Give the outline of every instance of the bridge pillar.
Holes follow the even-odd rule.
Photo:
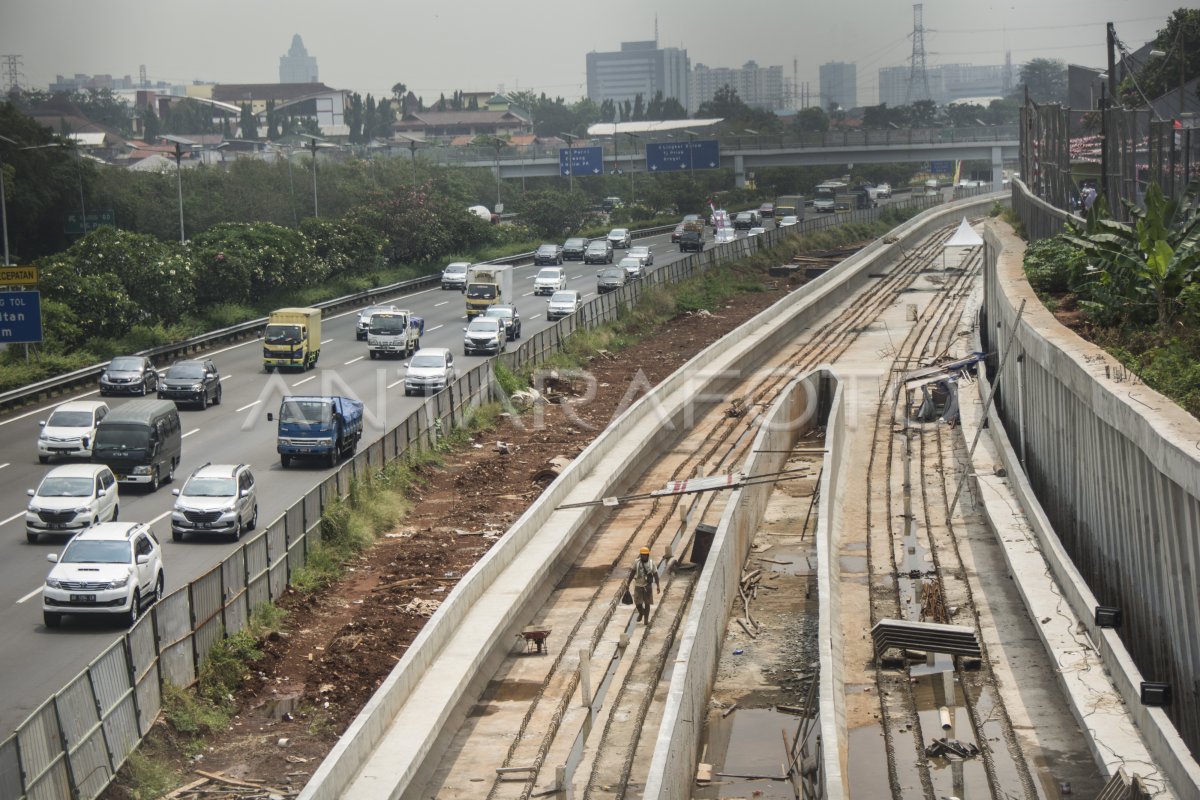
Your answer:
[[[1001,146],[993,146],[991,152],[993,191],[1001,191],[1003,188],[1003,173],[1002,150]]]
[[[739,189],[745,188],[746,180],[746,176],[744,162],[744,157],[741,155],[734,155],[735,187]]]

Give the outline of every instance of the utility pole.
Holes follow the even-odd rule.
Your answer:
[[[569,186],[569,192],[573,192],[573,151],[573,142],[577,137],[572,134],[560,132],[560,136],[568,141],[568,147],[569,151],[567,160],[568,164]]]

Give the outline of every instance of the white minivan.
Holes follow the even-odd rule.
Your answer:
[[[37,453],[39,462],[45,464],[55,457],[90,457],[97,424],[107,415],[109,408],[106,402],[100,401],[71,401],[57,406],[47,420],[38,423],[41,428],[37,441]]]
[[[41,534],[73,534],[101,522],[116,520],[120,511],[117,480],[110,468],[102,464],[71,464],[57,467],[47,473],[36,490],[30,488],[27,492],[30,498],[25,515],[27,541],[35,544]]]

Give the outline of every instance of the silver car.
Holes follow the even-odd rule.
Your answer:
[[[452,354],[448,348],[422,348],[410,358],[404,381],[406,396],[417,394],[432,394],[443,389],[457,378]]]
[[[547,320],[556,320],[574,313],[581,307],[581,300],[578,292],[571,290],[563,290],[554,293],[549,299],[547,307]]]
[[[110,410],[106,402],[89,400],[67,402],[55,408],[48,419],[38,423],[41,428],[37,442],[37,455],[40,463],[47,463],[51,458],[72,456],[91,457],[91,444],[94,440],[96,427]]]
[[[172,514],[172,540],[179,542],[187,533],[218,534],[227,536],[236,541],[245,531],[253,531],[257,525],[258,511],[255,481],[249,467],[243,464],[231,464],[219,465],[207,464],[193,471],[183,488],[171,491],[177,498]]]
[[[30,498],[25,515],[27,542],[36,543],[40,534],[73,534],[101,522],[116,520],[119,514],[119,493],[115,475],[108,467],[101,464],[73,464],[56,467],[47,473],[36,490],[30,489],[26,492]]]

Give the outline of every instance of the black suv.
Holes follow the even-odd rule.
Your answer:
[[[580,237],[567,238],[562,248],[562,255],[565,260],[583,260],[585,252],[589,239]]]
[[[562,265],[564,259],[562,246],[551,243],[544,243],[537,248],[534,255],[534,266],[551,265]]]
[[[209,359],[202,360],[181,360],[172,364],[160,379],[158,387],[158,398],[172,400],[178,404],[187,403],[194,404],[205,410],[210,402],[215,405],[221,403],[222,391],[219,374],[213,361]]]

